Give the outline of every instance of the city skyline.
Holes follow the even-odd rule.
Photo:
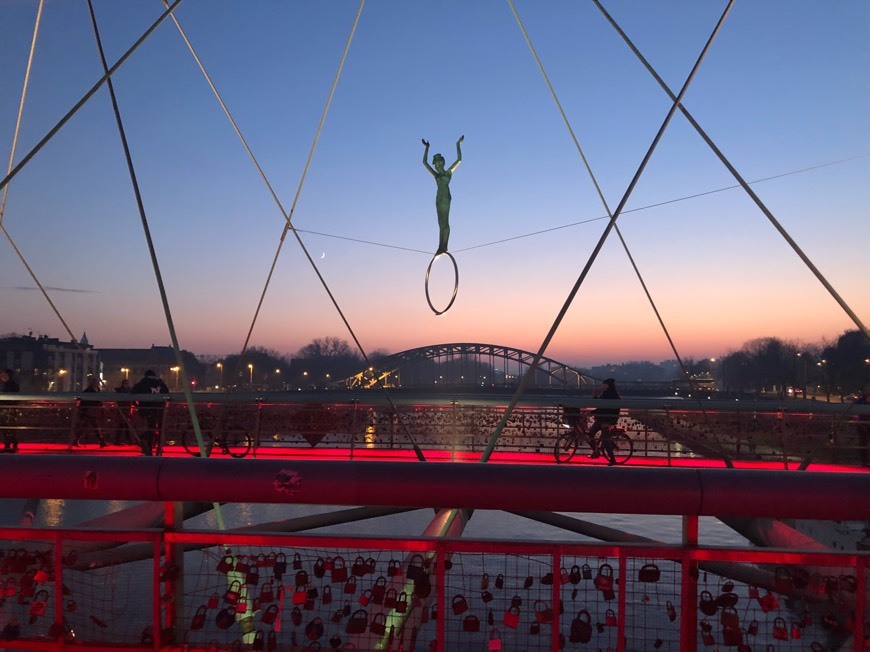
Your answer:
[[[370,2],[364,7],[314,152],[311,147],[359,5],[353,2],[210,6],[186,0],[175,13],[287,211],[298,194],[293,220],[318,272],[288,233],[249,343],[290,355],[316,337],[335,336],[353,342],[342,314],[365,349],[395,352],[439,342],[491,342],[537,351],[607,224],[605,211],[508,3],[440,3],[437,7]],[[683,103],[830,284],[866,325],[870,312],[870,293],[866,293],[870,147],[867,29],[870,5],[848,1],[831,10],[814,2],[735,5],[687,92]],[[229,355],[242,349],[285,222],[169,18],[112,77],[181,348],[203,355]],[[679,113],[667,128],[617,224],[682,358],[718,357],[754,338],[771,336],[811,345],[856,327]],[[10,182],[2,223],[77,338],[83,333],[106,349],[171,341],[107,93],[104,86]],[[574,7],[516,1],[516,10],[611,210],[615,210],[671,103],[592,4]],[[584,365],[675,358],[615,233],[610,234],[545,354],[551,358]],[[15,157],[19,161],[102,75],[86,5],[45,3]],[[727,3],[681,7],[631,2],[606,7],[674,92],[679,90]],[[424,138],[451,163],[461,134],[464,160],[452,179],[451,244],[460,280],[456,302],[443,316],[435,316],[426,303],[424,277],[437,243],[435,185],[421,163]],[[21,1],[0,6],[0,82],[7,91],[0,105],[0,153],[10,152],[38,1]],[[60,323],[5,237],[0,246],[0,332],[43,333],[65,340]],[[94,3],[110,66],[162,12],[161,4]],[[430,288],[435,305],[445,305],[453,288],[453,271],[442,257],[434,263]],[[317,274],[343,310],[339,316]]]

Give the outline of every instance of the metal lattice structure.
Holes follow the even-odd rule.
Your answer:
[[[448,343],[430,345],[407,350],[378,360],[374,365],[345,379],[342,384],[349,388],[373,388],[381,384],[388,387],[413,387],[428,386],[509,387],[516,386],[534,360],[535,353],[501,345],[481,343]],[[587,383],[589,377],[574,367],[547,357],[541,357],[531,387],[564,389],[579,388]]]

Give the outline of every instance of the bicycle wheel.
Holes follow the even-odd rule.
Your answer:
[[[243,458],[249,453],[253,445],[253,438],[249,433],[233,432],[227,432],[224,437],[224,452],[235,458]]]
[[[558,464],[559,463],[567,462],[573,457],[576,452],[578,441],[575,433],[566,433],[558,436],[554,449],[554,456]]]
[[[197,457],[201,456],[200,448],[193,430],[187,430],[182,434],[181,441],[182,446],[186,452],[192,456]],[[204,444],[207,448],[211,445],[210,439],[203,434]]]
[[[602,440],[601,445],[603,449],[612,451],[613,458],[616,464],[623,464],[629,460],[633,454],[633,441],[624,430],[613,430],[610,435],[606,440]]]

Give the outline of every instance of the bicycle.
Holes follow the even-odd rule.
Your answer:
[[[222,453],[235,458],[244,458],[252,449],[254,442],[253,436],[247,432],[237,431],[229,431],[222,434],[208,434],[202,431],[203,442],[210,455],[215,445],[219,446]],[[201,457],[201,451],[193,430],[187,430],[182,435],[181,444],[187,453],[195,457]]]
[[[633,441],[625,430],[614,425],[605,424],[590,440],[586,414],[581,414],[569,420],[573,423],[560,423],[560,427],[570,429],[558,436],[554,449],[554,457],[558,463],[566,463],[572,459],[581,443],[588,444],[592,449],[589,456],[592,460],[602,456],[609,461],[612,454],[614,464],[624,464],[633,456]]]

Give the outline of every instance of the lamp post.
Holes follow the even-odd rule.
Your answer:
[[[178,391],[179,377],[180,366],[174,366],[169,369],[171,371],[175,373],[175,380],[174,387],[175,391]]]
[[[222,387],[222,382],[223,366],[222,362],[217,362],[216,366],[219,371],[219,381],[218,388]]]
[[[251,388],[253,388],[253,364],[249,363],[247,366],[249,370],[249,383]]]
[[[803,368],[802,387],[803,399],[807,398],[806,394],[807,384],[807,356],[804,356],[802,352],[798,352],[797,355],[798,358],[803,360]]]
[[[129,368],[123,367],[119,370],[124,374],[124,377],[127,381],[129,378]]]

